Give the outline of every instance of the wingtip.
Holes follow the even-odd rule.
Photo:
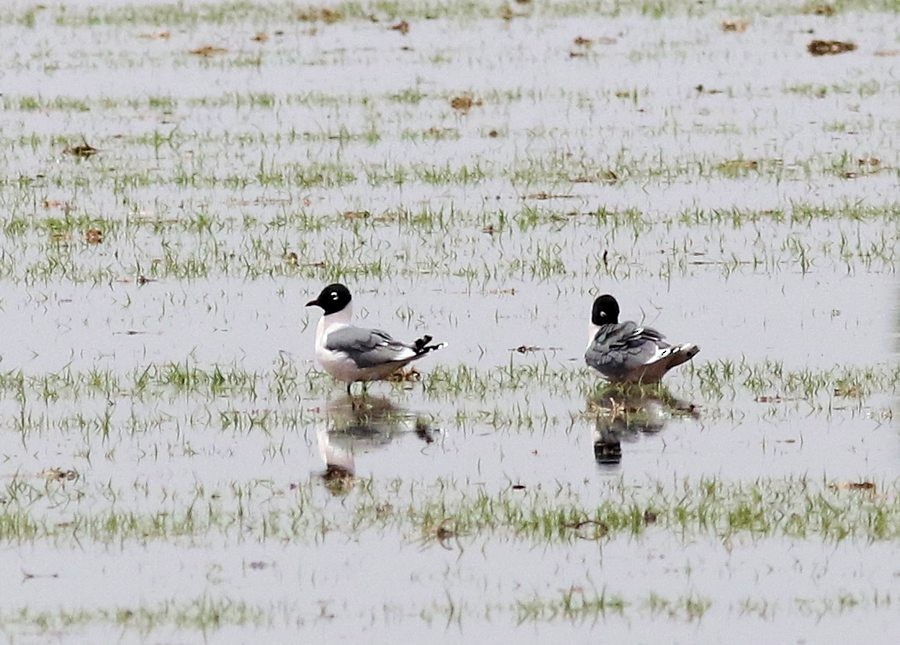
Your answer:
[[[446,347],[447,343],[443,342],[429,345],[433,337],[429,335],[425,335],[414,342],[414,347],[417,354],[420,355]]]
[[[442,349],[447,346],[447,342],[441,342],[432,345],[428,345],[424,347],[425,350],[430,351],[436,351]]]

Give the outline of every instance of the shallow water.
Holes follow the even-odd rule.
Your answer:
[[[896,245],[898,229],[896,37],[885,14],[874,10],[813,17],[777,6],[738,34],[720,30],[729,13],[600,16],[587,6],[570,19],[547,7],[528,17],[413,20],[406,36],[387,28],[397,20],[299,23],[292,8],[277,3],[217,18],[169,14],[125,20],[110,1],[89,20],[87,2],[38,11],[34,28],[21,23],[26,4],[6,9],[2,60],[0,297],[5,325],[0,364],[0,630],[10,640],[245,640],[257,635],[385,640],[399,636],[441,642],[509,636],[535,642],[594,637],[687,641],[834,640],[842,633],[877,642],[896,629],[897,572],[890,566],[900,532],[898,498]],[[691,414],[643,399],[621,416],[595,406],[601,384],[582,362],[590,303],[603,291],[618,295],[624,315],[701,346],[701,354],[667,379],[668,395],[693,406]],[[419,376],[404,384],[375,384],[357,408],[313,364],[314,311],[302,305],[334,279],[351,286],[360,322],[408,337],[429,333],[449,346],[416,366]],[[565,519],[606,506],[659,513],[634,529]],[[713,484],[727,513],[680,523],[679,500],[699,497]],[[815,59],[804,48],[812,37],[854,39],[859,50]],[[87,160],[63,152],[83,138],[101,151]],[[464,92],[483,102],[462,114],[449,103]],[[490,503],[497,526],[478,525],[479,503]],[[187,53],[206,43],[228,50],[209,59]],[[756,487],[765,501],[760,508],[740,496]],[[102,230],[102,243],[85,241],[88,228]],[[837,510],[815,516],[818,497]],[[536,529],[522,519],[548,511]]]

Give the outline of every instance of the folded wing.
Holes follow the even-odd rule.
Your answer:
[[[611,380],[628,380],[637,371],[654,362],[670,345],[659,332],[651,328],[641,327],[632,322],[626,322],[601,326],[585,352],[585,362]]]
[[[325,344],[326,348],[332,351],[344,353],[356,363],[357,367],[364,368],[385,365],[391,363],[406,362],[417,357],[420,353],[415,346],[396,340],[384,331],[347,326],[338,329],[328,334]]]

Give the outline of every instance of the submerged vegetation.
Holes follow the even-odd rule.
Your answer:
[[[888,0],[643,1],[158,1],[11,3],[0,8],[0,31],[7,35],[0,116],[0,308],[5,330],[0,362],[0,635],[11,640],[48,639],[292,639],[309,628],[318,640],[404,635],[421,640],[482,640],[486,630],[524,626],[515,636],[541,642],[583,639],[587,627],[619,640],[719,640],[726,632],[820,640],[852,629],[859,640],[882,638],[898,599],[889,562],[900,539],[900,491],[892,430],[900,372],[891,349],[900,209],[895,35]],[[313,318],[301,304],[332,280],[352,285],[360,324],[448,342],[448,348],[362,398],[349,399],[312,363]],[[605,291],[621,295],[624,316],[701,346],[700,355],[668,376],[665,387],[611,388],[582,362],[589,302]]]
[[[314,504],[318,481],[284,486],[265,480],[248,483],[232,482],[221,489],[199,485],[182,499],[151,488],[147,483],[135,482],[131,491],[82,481],[52,476],[43,483],[16,476],[4,487],[0,512],[0,544],[38,541],[119,544],[129,541],[208,539],[230,543],[296,540],[312,543],[334,532],[356,539],[368,531],[389,531],[407,540],[468,543],[475,539],[523,540],[540,545],[581,540],[610,540],[622,534],[638,537],[649,531],[670,533],[681,541],[705,536],[728,540],[746,535],[756,538],[793,538],[832,541],[855,539],[890,542],[900,538],[900,507],[898,482],[820,483],[799,480],[735,483],[724,480],[684,480],[671,489],[662,482],[648,482],[639,488],[616,482],[603,487],[597,505],[586,505],[571,486],[552,491],[514,487],[494,493],[479,488],[471,493],[454,481],[439,479],[431,484],[397,481],[380,484],[373,479],[358,479],[339,493],[345,498],[339,507]],[[97,505],[98,494],[109,502],[106,509]],[[159,509],[152,512],[143,510],[150,502]]]
[[[27,374],[21,370],[0,373],[0,393],[23,403],[85,400],[91,398],[102,400],[133,399],[137,401],[186,396],[210,399],[227,396],[237,400],[285,403],[318,397],[333,390],[333,382],[318,371],[303,372],[293,363],[281,359],[269,370],[248,370],[236,365],[214,365],[206,369],[193,362],[138,365],[129,374],[109,369],[94,369],[82,372],[66,368],[58,372]],[[781,362],[768,360],[758,364],[742,359],[710,361],[687,366],[689,388],[711,403],[721,401],[722,406],[749,396],[802,401],[819,410],[835,399],[865,401],[873,395],[893,392],[900,388],[900,367],[893,363],[859,367],[837,367],[829,369],[789,369]],[[440,364],[423,374],[416,373],[414,386],[399,382],[397,389],[420,388],[427,399],[441,401],[461,398],[486,401],[498,395],[520,391],[541,391],[547,396],[604,394],[615,399],[635,394],[604,387],[594,372],[588,369],[554,365],[546,361],[510,360],[509,364],[485,369],[463,364],[451,369]],[[658,395],[657,389],[648,386],[637,391],[638,396]]]
[[[761,12],[778,15],[817,15],[830,16],[850,11],[889,11],[894,7],[889,0],[837,0],[827,3],[798,3],[785,0],[766,0],[762,2],[748,2],[744,0],[720,0],[714,3],[697,3],[685,0],[554,0],[545,3],[517,2],[512,5],[502,0],[471,0],[464,2],[432,2],[421,0],[347,0],[311,2],[304,4],[282,0],[252,2],[248,0],[209,1],[186,4],[171,2],[148,3],[133,0],[120,6],[77,8],[38,5],[27,9],[8,9],[2,16],[5,22],[14,22],[29,28],[36,28],[46,21],[59,26],[76,27],[115,25],[153,26],[210,24],[221,26],[272,21],[309,23],[325,26],[381,20],[457,20],[468,21],[490,19],[508,21],[516,19],[601,16],[613,19],[636,14],[653,18],[702,17],[722,11],[745,15]]]

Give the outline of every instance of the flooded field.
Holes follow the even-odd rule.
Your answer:
[[[900,629],[900,439],[894,416],[899,385],[896,257],[900,215],[900,40],[893,2],[603,2],[598,1],[261,3],[75,2],[7,2],[0,10],[0,257],[0,635],[13,643],[295,640],[458,641],[584,642],[596,640],[704,642],[885,642]],[[411,339],[426,333],[449,344],[394,383],[377,383],[353,400],[312,361],[317,311],[303,305],[335,280],[352,289],[359,323]],[[610,390],[583,362],[591,302],[607,291],[618,297],[624,316],[701,347],[698,357],[668,375],[664,389]]]

